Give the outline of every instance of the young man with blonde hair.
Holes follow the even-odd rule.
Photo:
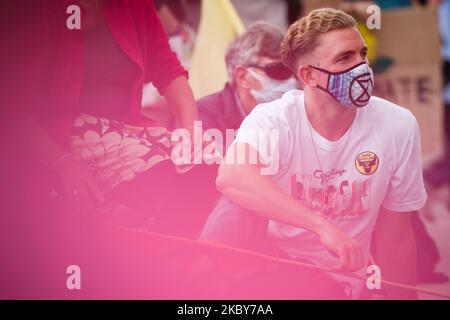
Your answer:
[[[260,160],[257,164],[233,164],[231,160],[221,165],[217,182],[218,187],[232,205],[233,209],[213,211],[203,231],[202,238],[232,244],[239,243],[237,239],[226,239],[230,235],[245,240],[258,229],[273,244],[292,259],[306,260],[319,265],[364,276],[368,262],[371,243],[376,247],[376,262],[380,268],[383,279],[415,285],[415,244],[409,218],[425,204],[427,196],[423,185],[419,129],[415,118],[410,111],[380,98],[371,96],[374,84],[373,75],[367,61],[367,47],[356,27],[355,20],[344,12],[327,8],[316,10],[291,25],[282,44],[282,60],[304,83],[304,93],[293,89],[278,100],[257,106],[244,121],[228,153],[233,154],[243,147],[248,152],[257,152]],[[269,127],[279,132],[278,139],[270,141],[280,152],[262,158],[259,141]],[[415,299],[417,295],[410,291],[385,287],[390,298]],[[336,280],[351,283],[353,298],[358,298],[365,282],[337,276]],[[274,174],[263,175],[261,168],[277,161],[279,170]],[[238,214],[246,215],[245,225],[230,223],[227,217]],[[260,224],[257,228],[251,227],[251,219]],[[267,229],[261,228],[261,220],[267,221]],[[229,234],[224,228],[233,229]]]

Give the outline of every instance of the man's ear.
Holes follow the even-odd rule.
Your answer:
[[[300,65],[298,69],[298,78],[302,81],[304,85],[307,85],[311,87],[315,87],[319,84],[318,83],[314,76],[313,68],[312,68],[307,65]]]
[[[241,65],[237,65],[234,69],[233,74],[236,85],[239,87],[247,90],[252,88],[249,77],[249,75],[247,70],[248,69]]]

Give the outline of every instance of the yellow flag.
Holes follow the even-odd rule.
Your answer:
[[[227,45],[238,35],[244,32],[245,28],[233,6],[230,0],[202,0],[201,15],[201,19],[198,33],[190,67],[190,84],[194,92],[195,98],[197,99],[222,89],[227,79],[226,65],[224,58]]]

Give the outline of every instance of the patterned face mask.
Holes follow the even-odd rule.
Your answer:
[[[374,85],[372,69],[364,62],[342,72],[331,72],[327,70],[309,65],[313,68],[329,75],[327,88],[325,88],[318,86],[319,89],[327,92],[346,108],[357,107],[363,107],[367,105],[371,97]]]

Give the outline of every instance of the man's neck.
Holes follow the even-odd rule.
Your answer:
[[[340,139],[350,127],[356,115],[356,109],[347,109],[341,105],[331,97],[323,99],[323,94],[307,88],[305,88],[305,107],[310,122],[313,128],[323,137],[331,141],[336,141]]]

